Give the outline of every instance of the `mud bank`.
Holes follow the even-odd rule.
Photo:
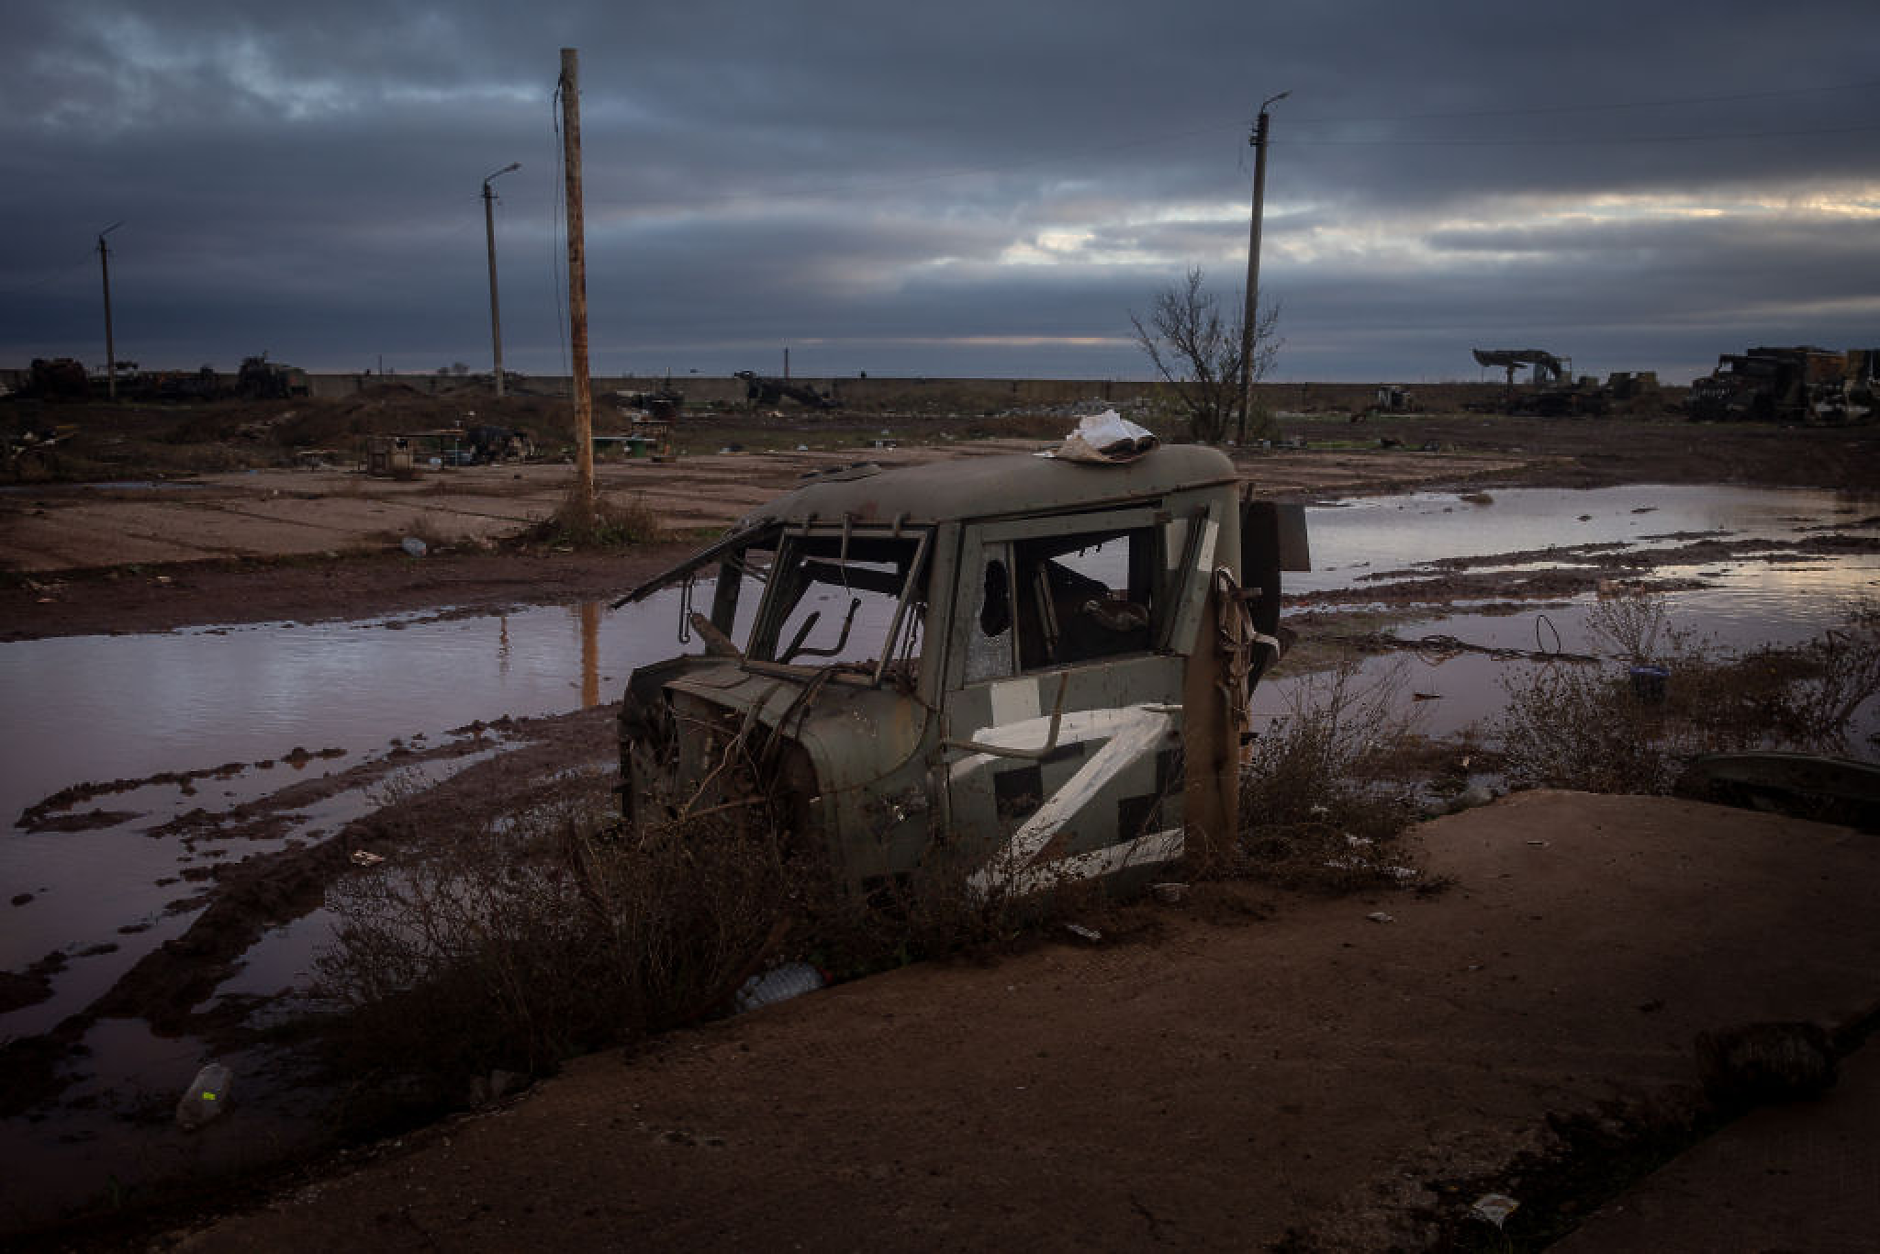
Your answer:
[[[302,1177],[259,1210],[172,1233],[183,1249],[500,1248],[545,1222],[566,1242],[728,1249],[762,1245],[1134,1248],[1160,1239],[1193,1248],[1425,1248],[1468,1230],[1470,1202],[1491,1188],[1533,1200],[1573,1152],[1558,1130],[1574,1120],[1695,1119],[1704,1104],[1692,1044],[1697,1033],[1773,1018],[1856,1024],[1880,1002],[1880,934],[1870,925],[1870,895],[1880,884],[1880,843],[1840,829],[1674,801],[1534,793],[1426,826],[1421,835],[1430,871],[1453,882],[1447,893],[1325,901],[1223,886],[1186,908],[1140,906],[1134,943],[1049,947],[984,968],[927,965],[890,974],[667,1040],[643,1058],[589,1057],[514,1107],[429,1130],[359,1166]],[[1508,1231],[1519,1240],[1552,1236],[1518,1212]]]

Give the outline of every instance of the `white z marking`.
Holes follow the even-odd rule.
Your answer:
[[[1169,861],[1180,856],[1185,845],[1182,828],[1171,828],[1036,866],[1031,864],[1058,833],[1120,772],[1152,753],[1174,727],[1179,706],[1145,705],[1064,713],[1059,722],[1058,744],[1107,741],[1050,797],[1018,827],[1005,847],[968,882],[983,895],[996,886],[1018,894],[1030,893],[1064,878],[1088,878],[1107,874],[1138,861]],[[1049,734],[1050,719],[1042,717],[976,731],[974,741],[1006,748],[1042,748]],[[950,774],[958,780],[998,760],[997,755],[975,754],[955,763]]]

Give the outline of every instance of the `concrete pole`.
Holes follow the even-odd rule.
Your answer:
[[[1237,443],[1245,444],[1247,420],[1252,410],[1254,373],[1253,356],[1258,314],[1258,282],[1269,123],[1268,106],[1288,96],[1290,92],[1283,92],[1262,102],[1254,131],[1249,141],[1256,151],[1247,269],[1246,298],[1241,348],[1242,364],[1242,395],[1237,430]]]
[[[97,243],[101,264],[105,329],[107,345],[107,387],[108,399],[114,401],[116,397],[116,380],[115,373],[116,363],[112,322],[108,265],[108,248],[105,237],[123,223],[118,222],[99,233]]]
[[[496,397],[501,400],[505,395],[505,385],[501,343],[497,271],[493,227],[493,194],[490,181],[503,174],[519,169],[519,163],[512,163],[484,178],[482,185],[482,196],[485,206],[494,372]]]
[[[577,448],[574,504],[581,524],[592,522],[595,496],[592,427],[592,401],[589,368],[580,139],[578,50],[564,47],[561,51],[560,93],[562,98],[571,351]]]

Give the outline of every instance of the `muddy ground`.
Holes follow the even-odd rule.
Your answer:
[[[508,1248],[531,1232],[579,1248],[1036,1249],[1384,1250],[1532,1248],[1580,1219],[1592,1179],[1609,1188],[1637,1145],[1687,1145],[1710,1116],[1692,1043],[1697,1033],[1761,1021],[1818,1018],[1858,1040],[1877,1006],[1880,939],[1868,912],[1880,843],[1842,830],[1676,801],[1534,792],[1424,827],[1418,835],[1427,869],[1447,890],[1326,899],[1216,884],[1179,906],[1140,904],[1105,921],[1102,941],[1052,940],[988,966],[927,963],[670,1038],[640,1056],[593,1055],[518,1104],[429,1130],[337,1171],[311,1174],[250,1212],[168,1234],[189,1251]],[[1855,1249],[1812,1239],[1860,1232],[1876,1210],[1873,1195],[1849,1196],[1772,1248]],[[1496,1192],[1522,1201],[1513,1246],[1470,1209]],[[1851,1144],[1841,1179],[1870,1182],[1880,1162],[1870,1135]],[[1721,1244],[1607,1245],[1605,1249],[1737,1248]],[[1772,1173],[1808,1159],[1769,1159]]]
[[[1458,893],[1356,903],[1228,887],[1175,917],[1143,906],[1116,924],[1117,943],[873,980],[740,1028],[681,1034],[635,1065],[591,1059],[537,1100],[476,1122],[457,1160],[449,1127],[426,1134],[424,1160],[391,1155],[360,1179],[314,1181],[267,1212],[197,1238],[209,1249],[297,1246],[344,1214],[348,1239],[382,1246],[499,1244],[499,1234],[546,1221],[605,1243],[631,1235],[709,1246],[789,1238],[835,1244],[976,1245],[1022,1231],[1049,1245],[1133,1246],[1149,1239],[1215,1247],[1439,1241],[1469,1229],[1454,1214],[1460,1192],[1504,1182],[1521,1154],[1569,1153],[1548,1141],[1550,1120],[1596,1119],[1615,1100],[1670,1103],[1672,1124],[1698,1121],[1705,1103],[1689,1094],[1691,1034],[1769,1015],[1820,1018],[1857,1035],[1880,990],[1839,974],[1873,936],[1863,917],[1828,967],[1818,938],[1792,927],[1805,883],[1752,886],[1704,871],[1698,900],[1645,899],[1627,924],[1630,980],[1593,991],[1608,966],[1571,963],[1600,909],[1602,876],[1675,878],[1707,855],[1687,849],[1662,865],[1664,831],[1738,829],[1698,808],[1634,823],[1636,802],[1562,796],[1540,812],[1493,809],[1427,833]],[[565,466],[463,467],[393,484],[337,469],[229,471],[158,490],[126,464],[127,488],[35,482],[0,495],[0,639],[158,630],[209,623],[339,620],[444,606],[467,612],[620,593],[812,466],[865,457],[895,463],[1040,446],[1034,421],[1020,434],[979,419],[905,421],[892,449],[871,421],[820,431],[796,420],[762,436],[725,426],[763,451],[701,452],[670,465],[604,464],[603,490],[648,505],[681,539],[598,554],[516,536],[557,505]],[[1730,482],[1875,490],[1874,432],[1440,416],[1287,418],[1307,447],[1244,451],[1238,462],[1259,491],[1294,499],[1414,488]],[[223,862],[177,890],[179,903],[212,902],[182,938],[159,947],[81,1015],[7,1051],[6,1104],[51,1118],[73,1047],[98,1021],[129,1017],[233,1049],[257,1043],[239,1003],[206,1018],[188,1012],[262,934],[314,908],[357,849],[393,848],[405,817],[389,804],[316,842],[245,862]],[[486,736],[514,748],[426,793],[424,824],[436,831],[481,822],[569,769],[608,770],[611,709],[469,730],[466,743],[377,762],[365,774],[469,752]],[[1355,600],[1552,599],[1650,574],[1650,563],[1607,564],[1588,551],[1527,582],[1469,569],[1384,573]],[[190,1142],[146,1110],[144,1203],[210,1196],[255,1155],[237,1130]],[[1767,868],[1769,842],[1809,840],[1825,860],[1804,878],[1872,899],[1869,844],[1768,821],[1744,839],[1750,868]],[[1711,1004],[1664,995],[1718,976],[1717,947],[1760,946],[1771,972],[1822,972],[1822,1000],[1791,999],[1777,974]],[[1520,992],[1406,1034],[1387,1025],[1470,999],[1447,983],[1479,970],[1477,950]],[[215,827],[216,839],[269,833],[312,793],[365,782],[338,778],[272,796]],[[1584,861],[1567,881],[1532,882],[1499,861],[1559,843]],[[57,1176],[52,1163],[12,1172],[8,1213],[33,1228],[64,1209],[24,1204],[20,1182]],[[85,1230],[105,1241],[146,1234],[179,1213],[161,1208],[150,1218]],[[622,1195],[619,1177],[581,1174],[601,1160],[640,1165],[647,1183]],[[103,814],[139,781],[101,781],[82,805]],[[22,963],[0,988],[17,1005],[47,973]],[[1378,913],[1418,920],[1430,942],[1401,947]],[[1464,857],[1454,839],[1521,835]],[[1355,1003],[1377,1024],[1344,1041]],[[220,436],[183,449],[212,465]],[[1038,994],[1015,1019],[1009,995],[1021,986]],[[319,1135],[277,1146],[290,1156],[319,1148]],[[415,559],[396,546],[414,533],[428,542]],[[1710,911],[1744,931],[1705,931]],[[1608,829],[1635,843],[1583,844]],[[1818,541],[1873,545],[1871,532]],[[912,1040],[927,1062],[905,1069]]]
[[[260,468],[156,478],[147,464],[113,465],[104,485],[22,481],[0,493],[0,639],[162,629],[205,622],[316,621],[448,604],[482,608],[602,596],[623,590],[679,550],[644,547],[602,555],[558,551],[553,544],[515,544],[510,537],[549,516],[561,501],[569,468],[554,463],[441,469],[409,482],[367,478],[336,450],[323,470]],[[1242,451],[1237,462],[1258,493],[1291,500],[1457,486],[1604,486],[1625,483],[1713,483],[1822,487],[1860,493],[1880,489],[1880,435],[1871,428],[1792,429],[1661,420],[1549,420],[1459,414],[1379,416],[1354,423],[1342,415],[1288,416],[1281,421],[1282,445],[1296,436],[1306,447]],[[894,464],[1044,447],[1068,419],[902,418],[885,428],[859,421],[796,419],[752,429],[749,417],[700,419],[699,451],[669,463],[602,461],[598,483],[609,499],[646,505],[684,544],[721,528],[814,468],[862,459]],[[392,413],[401,427],[444,425],[460,405],[406,398]],[[209,463],[228,440],[197,445],[146,434],[133,450],[159,449],[173,460]],[[407,535],[427,541],[427,557],[411,559],[397,547]],[[292,462],[294,450],[281,448],[271,460]],[[252,441],[238,451],[261,461]],[[66,410],[79,423],[104,420]]]

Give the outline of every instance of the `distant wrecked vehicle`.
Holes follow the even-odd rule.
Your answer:
[[[716,543],[621,598],[622,606],[677,584],[682,641],[694,632],[705,651],[638,668],[629,679],[620,721],[623,808],[629,820],[652,824],[735,807],[760,796],[799,847],[822,850],[844,881],[862,894],[914,871],[940,851],[963,857],[976,890],[1027,893],[1056,880],[1141,875],[1235,832],[1238,772],[1252,686],[1278,651],[1279,571],[1308,569],[1302,508],[1241,499],[1235,467],[1220,451],[1198,446],[1153,447],[1153,437],[1108,415],[1051,455],[989,455],[890,470],[866,463],[816,474],[794,491],[745,517]],[[712,575],[709,613],[692,605]]]

